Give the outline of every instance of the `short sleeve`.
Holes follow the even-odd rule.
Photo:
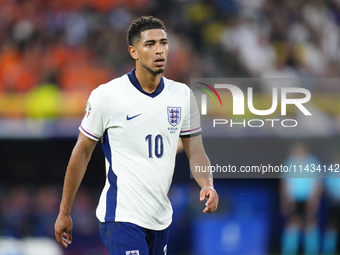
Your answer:
[[[103,135],[109,123],[110,119],[111,108],[109,99],[105,92],[103,88],[100,87],[94,90],[93,90],[86,104],[85,115],[81,123],[79,130],[86,136],[93,140],[98,141]]]
[[[201,134],[200,117],[198,107],[196,100],[196,99],[193,93],[190,88],[190,98],[188,98],[188,107],[186,107],[186,112],[180,135],[180,137],[190,137],[194,136],[199,135]]]

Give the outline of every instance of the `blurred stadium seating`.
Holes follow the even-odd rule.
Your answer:
[[[92,1],[84,0],[72,1],[14,0],[8,1],[2,0],[0,4],[0,100],[0,118],[38,118],[81,117],[84,104],[91,90],[113,78],[130,71],[134,64],[127,51],[126,31],[131,21],[141,15],[152,14],[165,20],[169,36],[171,51],[166,76],[172,79],[189,83],[190,77],[256,77],[295,78],[299,77],[322,78],[339,77],[340,41],[340,5],[338,1],[278,1],[268,0],[246,1],[241,0],[193,1],[168,1],[134,0],[122,1],[112,0]],[[340,93],[339,83],[317,86],[310,84],[305,85],[314,91],[322,93]],[[264,85],[257,92],[265,92],[269,89]]]

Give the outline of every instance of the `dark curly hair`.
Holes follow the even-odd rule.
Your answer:
[[[128,30],[127,37],[127,41],[129,46],[133,46],[133,44],[137,41],[141,39],[141,33],[144,31],[154,29],[163,29],[166,33],[166,29],[164,23],[159,19],[152,16],[143,16],[133,21]]]

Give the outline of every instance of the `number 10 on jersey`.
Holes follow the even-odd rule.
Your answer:
[[[153,154],[158,158],[162,158],[164,151],[163,141],[163,137],[159,134],[155,136],[154,140],[153,141],[153,136],[150,134],[148,134],[145,138],[145,140],[148,144],[148,154],[149,158],[153,158]],[[153,147],[154,149],[154,154],[153,151]]]

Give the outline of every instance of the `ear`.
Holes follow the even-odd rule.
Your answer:
[[[129,46],[129,48],[128,49],[131,56],[133,58],[136,60],[138,59],[138,54],[136,48],[133,46]]]

